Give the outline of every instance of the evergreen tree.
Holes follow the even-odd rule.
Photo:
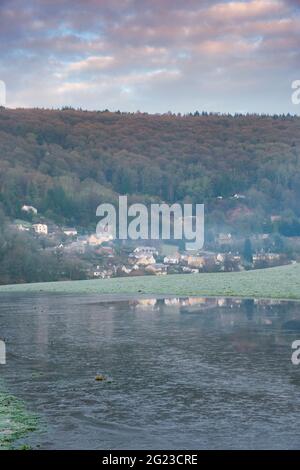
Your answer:
[[[246,264],[248,265],[253,263],[253,253],[251,241],[248,237],[245,241],[244,246],[243,255],[245,263]]]

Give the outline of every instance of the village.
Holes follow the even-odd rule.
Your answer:
[[[173,242],[154,241],[148,244],[140,242],[114,240],[108,232],[98,236],[94,233],[82,233],[74,227],[63,227],[48,221],[38,215],[38,211],[35,207],[28,205],[22,205],[22,211],[25,219],[15,220],[11,227],[15,230],[28,233],[39,244],[41,250],[45,250],[57,257],[63,257],[84,262],[85,279],[100,279],[118,277],[150,275],[193,274],[201,272],[229,272],[271,267],[297,262],[297,261],[279,248],[269,234],[256,234],[248,239],[248,253],[245,253],[245,237],[235,237],[230,233],[218,233],[206,243],[205,250],[187,251]]]

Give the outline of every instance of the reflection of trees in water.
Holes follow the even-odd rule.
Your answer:
[[[254,299],[246,299],[242,301],[242,307],[244,308],[246,315],[248,319],[248,320],[252,320],[254,315]]]
[[[288,331],[300,333],[300,320],[294,319],[295,320],[290,320],[283,323],[282,328],[286,331]]]

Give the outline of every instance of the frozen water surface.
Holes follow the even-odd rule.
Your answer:
[[[291,361],[293,340],[300,339],[300,304],[291,302],[274,302],[231,299],[190,298],[176,299],[133,299],[125,296],[18,294],[0,294],[0,339],[6,343],[6,364],[0,365],[0,376],[9,392],[25,402],[28,409],[38,414],[41,419],[40,430],[32,433],[18,443],[41,449],[218,449],[300,448],[299,410],[300,406],[300,366],[294,366]],[[108,380],[96,381],[95,376],[102,373]]]

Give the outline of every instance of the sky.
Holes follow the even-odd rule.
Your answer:
[[[246,112],[300,114],[300,105],[292,104],[292,82],[300,79],[300,0],[250,0],[246,1],[198,0],[0,0],[0,79],[6,83],[7,107],[42,107],[53,108],[68,106],[102,110],[141,111],[150,113],[208,111],[225,113]]]

